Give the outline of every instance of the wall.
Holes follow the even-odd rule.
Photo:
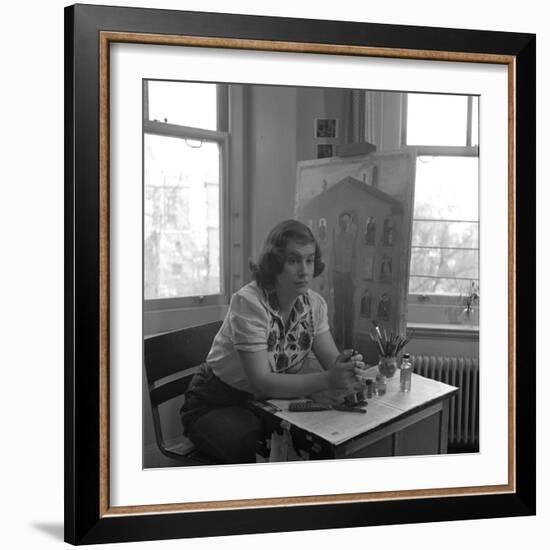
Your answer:
[[[251,240],[251,254],[257,254],[269,230],[278,222],[294,215],[296,168],[297,161],[317,158],[316,143],[332,143],[336,146],[345,143],[345,124],[346,102],[345,91],[338,89],[332,89],[253,86],[249,90],[248,129],[250,200],[252,217],[250,230]],[[339,121],[337,137],[333,139],[316,139],[314,135],[315,118],[335,118]]]
[[[401,145],[401,124],[402,94],[389,92],[374,92],[374,101],[376,121],[375,129],[379,132],[376,141],[379,151],[387,152],[397,150]]]
[[[432,332],[415,329],[415,334],[407,346],[407,351],[413,354],[431,355],[438,356],[456,356],[479,357],[479,340],[477,334],[471,334],[459,331],[450,332],[435,334]]]
[[[249,90],[248,131],[249,172],[248,181],[250,212],[250,250],[252,257],[256,258],[268,232],[280,221],[292,217],[294,208],[295,171],[296,161],[296,126],[297,96],[296,89],[291,87],[278,87],[254,86]]]

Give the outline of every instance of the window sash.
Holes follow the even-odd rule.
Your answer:
[[[227,136],[227,132],[216,131],[176,125],[162,122],[144,120],[143,125],[143,133],[146,134],[185,139],[190,139],[212,141],[222,145]]]
[[[414,278],[438,279],[452,280],[456,280],[473,281],[478,282],[480,278],[474,277],[464,277],[447,275],[445,276],[438,275],[420,274],[409,274],[409,278],[415,277]],[[455,294],[458,295],[460,294]]]

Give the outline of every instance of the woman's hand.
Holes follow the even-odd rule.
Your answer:
[[[339,354],[336,359],[333,367],[327,372],[328,376],[328,381],[330,389],[342,389],[350,392],[359,390],[361,387],[361,379],[360,375],[361,371],[365,366],[362,360],[362,355],[353,352],[355,350],[348,349]]]
[[[346,349],[338,355],[334,363],[334,367],[342,366],[352,364],[359,369],[365,368],[365,364],[363,362],[363,356],[357,352],[353,349]]]

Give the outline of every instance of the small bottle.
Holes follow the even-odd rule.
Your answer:
[[[370,400],[373,396],[374,392],[374,383],[373,379],[369,378],[365,381],[366,387],[366,398]]]
[[[412,366],[409,353],[403,354],[402,362],[400,368],[400,391],[405,392],[409,392],[411,388],[411,382]]]
[[[385,395],[386,391],[386,378],[385,376],[381,374],[377,374],[376,376],[375,387],[375,395],[379,397]]]

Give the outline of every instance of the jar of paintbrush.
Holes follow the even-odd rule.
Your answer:
[[[379,355],[379,360],[378,367],[379,373],[387,378],[392,378],[398,367],[398,355],[412,338],[412,332],[408,337],[403,337],[391,329],[387,330],[379,325],[376,321],[373,321],[374,330],[370,334],[371,338],[375,344]]]

